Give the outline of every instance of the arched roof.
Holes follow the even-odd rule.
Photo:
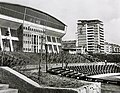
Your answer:
[[[44,21],[42,24],[45,25],[45,21],[45,19],[47,23],[46,24],[51,27],[52,27],[53,26],[53,28],[55,28],[54,26],[52,25],[57,25],[56,26],[56,28],[58,28],[59,29],[61,27],[64,28],[65,28],[66,25],[62,22],[56,18],[44,12],[30,7],[17,4],[2,2],[0,2],[0,6],[7,7],[19,12],[24,13],[25,13],[25,9],[27,9],[26,14],[27,15],[28,15],[27,19],[28,18],[32,16],[36,17],[34,18],[39,18],[35,20],[38,21],[40,18],[40,22]],[[61,29],[61,30],[65,30],[63,29]],[[59,28],[58,26],[59,26],[60,26]]]

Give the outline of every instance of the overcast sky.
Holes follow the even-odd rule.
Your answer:
[[[76,33],[75,35],[77,24],[77,20],[82,19],[98,19],[102,21],[103,21],[104,25],[105,36],[105,40],[110,42],[120,44],[120,0],[0,0],[1,1],[15,3],[21,4],[32,7],[36,9],[38,9],[47,13],[55,17],[60,20],[68,26],[67,28],[67,32],[63,39],[64,40],[71,40],[76,39]]]

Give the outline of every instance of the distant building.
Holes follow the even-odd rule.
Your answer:
[[[16,51],[31,52],[38,53],[40,52],[42,48],[41,45],[43,45],[43,52],[45,49],[45,44],[49,45],[48,46],[48,52],[59,53],[59,52],[61,48],[61,40],[64,35],[65,35],[66,31],[66,25],[62,22],[56,18],[46,13],[36,9],[30,7],[17,4],[8,3],[0,2],[0,44],[1,50],[12,51]]]
[[[62,41],[62,45],[63,43],[62,47],[67,49],[70,48],[76,48],[76,40],[70,40],[68,41]]]
[[[105,52],[106,53],[108,54],[109,53],[120,53],[120,45],[115,44],[111,43],[105,42],[105,50],[104,48]]]
[[[103,26],[103,22],[99,20],[78,20],[77,25],[77,46],[83,50],[83,53],[87,53],[85,52],[92,53],[104,53],[104,33]]]
[[[81,53],[80,52],[81,49],[77,48],[76,45],[76,40],[71,40],[67,41],[62,41],[62,49],[67,52],[71,54]]]
[[[106,42],[105,43],[104,49],[105,53],[109,54],[107,53],[112,53],[112,47],[110,43]]]

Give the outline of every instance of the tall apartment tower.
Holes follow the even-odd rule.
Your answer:
[[[104,53],[104,33],[103,26],[103,22],[99,20],[78,20],[77,25],[77,46],[80,47],[83,52],[82,53],[88,52],[89,53]]]

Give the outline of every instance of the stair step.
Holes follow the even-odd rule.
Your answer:
[[[8,89],[9,88],[9,84],[0,84],[0,90]]]
[[[18,93],[18,89],[14,89],[8,88],[9,89],[1,90],[0,89],[0,93]]]

